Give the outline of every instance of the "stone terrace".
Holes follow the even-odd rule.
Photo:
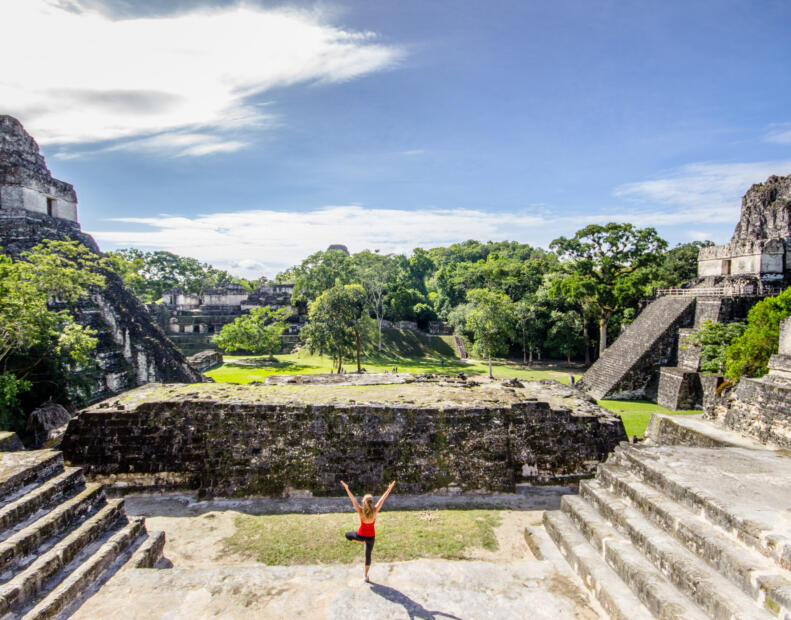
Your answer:
[[[148,538],[143,518],[126,518],[123,500],[107,500],[102,485],[85,482],[81,468],[64,467],[62,453],[50,450],[0,453],[0,617],[32,619],[62,617],[92,588],[125,563],[131,567],[151,567],[161,556],[164,540],[163,532]]]
[[[516,483],[563,484],[592,474],[597,464],[626,436],[620,418],[604,410],[579,391],[554,383],[477,384],[443,379],[434,382],[390,385],[249,385],[207,384],[187,386],[149,385],[85,410],[70,422],[63,444],[66,459],[131,490],[171,488],[195,489],[212,496],[279,495],[295,492],[324,495],[336,492],[340,478],[362,487],[378,484],[386,479],[397,478],[404,493],[422,493],[454,487],[461,491],[514,491]]]
[[[579,496],[564,496],[560,510],[544,514],[544,525],[569,562],[612,617],[617,618],[789,618],[791,614],[791,520],[788,510],[791,493],[791,459],[786,450],[776,450],[692,416],[676,418],[653,416],[646,444],[622,444],[598,471],[596,479],[581,482]]]

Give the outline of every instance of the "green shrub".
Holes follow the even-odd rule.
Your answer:
[[[30,381],[18,379],[14,374],[6,372],[0,374],[0,430],[20,431],[24,429],[25,421],[25,417],[20,398],[20,395],[30,389],[32,385]]]
[[[742,335],[735,339],[726,351],[725,374],[732,381],[738,381],[742,376],[753,377],[760,377],[768,372],[768,362],[771,355],[778,352],[780,322],[791,314],[791,287],[775,297],[767,298],[756,304],[748,314],[747,326]]]
[[[726,353],[730,345],[744,333],[746,327],[745,323],[731,323],[725,324],[712,322],[707,319],[698,331],[686,338],[685,344],[700,346],[701,350],[700,356],[701,364],[701,370],[706,373],[723,374],[726,368]]]

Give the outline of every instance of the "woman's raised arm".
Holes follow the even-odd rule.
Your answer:
[[[359,513],[361,509],[355,497],[350,491],[348,486],[345,482],[341,480],[340,483],[342,485],[350,499],[356,511]]]
[[[388,496],[395,485],[395,481],[392,481],[385,492],[377,503],[375,508],[378,512],[380,510],[385,500]]]

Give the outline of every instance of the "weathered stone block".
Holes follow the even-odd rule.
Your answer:
[[[686,410],[693,409],[702,402],[702,396],[699,376],[697,372],[678,367],[661,367],[657,400],[657,404],[672,410]]]
[[[339,479],[368,487],[396,477],[404,493],[420,493],[455,485],[466,490],[513,491],[517,482],[552,484],[592,475],[596,466],[626,436],[619,418],[607,415],[575,415],[571,411],[551,409],[547,403],[533,400],[492,406],[421,406],[374,404],[317,405],[297,402],[282,404],[187,399],[146,402],[123,410],[103,407],[86,410],[71,421],[62,447],[67,460],[84,465],[91,475],[188,473],[185,483],[207,495],[280,495],[290,488],[305,489],[316,495],[336,493]]]

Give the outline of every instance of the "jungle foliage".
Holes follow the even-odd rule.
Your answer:
[[[97,343],[95,331],[77,323],[66,306],[87,296],[92,288],[104,285],[103,262],[100,257],[76,242],[52,241],[48,240],[21,254],[20,259],[15,260],[0,251],[0,429],[20,431],[24,427],[23,397],[43,376],[49,385],[67,391],[79,387],[82,372],[88,372],[93,363],[89,355]]]

